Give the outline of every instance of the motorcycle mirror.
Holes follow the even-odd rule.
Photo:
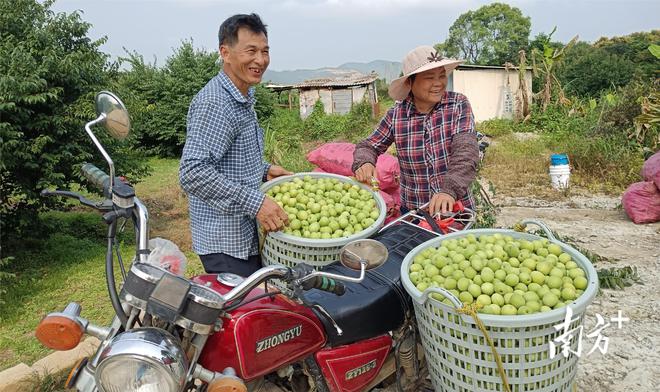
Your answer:
[[[105,114],[105,119],[103,122],[104,126],[113,137],[120,140],[125,138],[129,133],[131,124],[128,112],[123,102],[113,93],[106,91],[100,91],[96,97],[96,111],[98,116]]]
[[[359,271],[361,268],[361,263],[365,261],[367,270],[378,267],[387,261],[389,253],[385,245],[378,241],[371,239],[361,239],[350,242],[340,249],[339,257],[341,264],[348,268]]]

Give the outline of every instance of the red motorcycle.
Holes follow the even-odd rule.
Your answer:
[[[98,118],[85,126],[86,131],[109,163],[110,176],[90,164],[83,166],[84,175],[104,192],[105,200],[96,203],[69,191],[44,191],[43,195],[57,195],[76,198],[83,204],[101,211],[108,227],[106,265],[108,292],[116,315],[110,327],[96,326],[80,316],[81,307],[71,302],[64,311],[47,315],[36,328],[36,336],[45,346],[58,350],[74,349],[84,334],[98,337],[102,343],[94,355],[79,362],[71,372],[65,387],[87,392],[157,392],[202,391],[214,392],[385,391],[431,391],[418,338],[411,301],[400,283],[400,263],[410,250],[438,234],[433,223],[427,228],[420,228],[413,220],[428,217],[418,210],[405,215],[395,224],[389,225],[370,239],[349,243],[340,251],[341,262],[316,270],[303,264],[291,268],[284,266],[267,266],[245,278],[230,273],[201,275],[189,280],[149,262],[148,212],[130,185],[114,177],[114,163],[89,128],[95,124],[104,124],[115,137],[126,137],[131,123],[123,103],[111,93],[103,92],[96,97]],[[136,233],[136,253],[131,267],[126,273],[119,257],[123,282],[118,291],[114,276],[114,250],[118,223],[123,219],[132,219]],[[461,229],[470,227],[474,219],[474,212],[467,210],[450,218],[459,221]],[[283,293],[268,284],[269,279],[279,279],[289,288]]]

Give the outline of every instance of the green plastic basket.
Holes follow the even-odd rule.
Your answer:
[[[456,311],[463,305],[453,294],[442,288],[430,288],[420,293],[410,279],[408,273],[410,265],[418,254],[429,247],[438,247],[444,239],[459,239],[471,234],[476,236],[498,234],[507,235],[516,239],[537,240],[542,238],[531,234],[501,229],[478,229],[454,233],[430,240],[413,249],[404,259],[401,266],[402,283],[413,300],[415,315],[435,391],[485,392],[505,390],[491,348],[472,317]],[[554,327],[563,323],[566,316],[566,306],[549,312],[511,316],[479,314],[479,318],[485,326],[502,360],[511,391],[557,392],[561,391],[572,392],[574,380],[577,370],[578,356],[572,353],[577,350],[578,339],[573,338],[570,345],[572,352],[566,357],[560,352],[550,359],[550,343],[563,334],[563,329],[558,330]],[[550,242],[557,244],[585,271],[588,285],[582,294],[569,305],[573,312],[570,330],[581,326],[587,306],[591,303],[598,291],[598,279],[596,271],[588,259],[572,247],[557,240],[543,223],[529,220],[522,223],[534,223],[545,231]],[[438,293],[451,300],[454,308],[431,297],[431,293]]]

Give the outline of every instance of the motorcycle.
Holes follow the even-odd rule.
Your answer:
[[[110,327],[96,325],[82,317],[80,304],[70,302],[62,312],[50,313],[38,325],[35,334],[42,344],[57,351],[75,348],[85,334],[97,337],[101,342],[96,354],[82,360],[71,370],[65,387],[84,392],[165,391],[248,392],[431,391],[410,299],[400,282],[400,265],[405,255],[418,245],[444,232],[469,228],[475,220],[472,210],[457,211],[450,218],[456,227],[430,216],[422,209],[409,212],[370,238],[351,242],[340,250],[340,261],[317,270],[304,264],[291,268],[279,265],[266,266],[246,278],[230,273],[206,274],[187,279],[149,261],[149,213],[130,184],[115,176],[114,162],[92,132],[91,125],[103,124],[115,138],[125,138],[130,129],[130,119],[123,102],[111,92],[100,92],[96,99],[97,118],[85,125],[85,130],[109,165],[109,175],[89,163],[81,167],[85,177],[103,192],[105,199],[95,202],[70,191],[42,191],[43,196],[61,196],[75,198],[82,204],[100,211],[108,228],[105,272],[109,297],[116,315]],[[119,221],[131,218],[135,230],[136,249],[131,268],[126,271],[118,251],[117,255],[123,281],[117,290],[113,260]],[[285,283],[288,290],[277,290],[268,284],[273,278]],[[420,227],[418,220],[427,220],[430,224]]]

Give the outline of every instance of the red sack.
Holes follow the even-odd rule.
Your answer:
[[[311,163],[316,165],[327,172],[352,177],[353,173],[351,169],[353,162],[353,154],[355,149],[355,145],[351,143],[327,143],[315,149],[307,154],[307,160]],[[398,187],[400,170],[397,158],[386,153],[379,156],[376,166],[380,190],[389,190]]]
[[[384,190],[391,190],[398,189],[399,185],[400,168],[399,163],[397,158],[387,153],[384,153],[378,157],[376,166],[378,181],[379,179],[379,187]]]
[[[313,172],[326,173],[326,171],[318,167],[316,167],[311,171]]]
[[[400,207],[401,204],[400,199],[399,188],[397,187],[394,191],[390,193],[386,193],[381,190],[381,194],[385,200],[386,195],[391,200],[392,206],[390,209],[388,206],[388,213],[385,220],[385,224],[387,224],[401,216]]]
[[[402,205],[401,200],[400,189],[398,186],[397,188],[391,191],[390,194],[393,199],[395,204],[400,207]]]
[[[316,165],[327,172],[347,176],[353,175],[351,168],[353,160],[353,154],[355,147],[355,145],[351,143],[327,143],[308,153],[306,158],[311,163]]]
[[[623,195],[622,200],[623,207],[626,213],[634,223],[651,223],[660,221],[660,192],[653,182],[648,181],[635,183],[630,185]]]
[[[641,173],[644,181],[650,181],[654,182],[656,187],[660,190],[660,150],[644,162]]]

